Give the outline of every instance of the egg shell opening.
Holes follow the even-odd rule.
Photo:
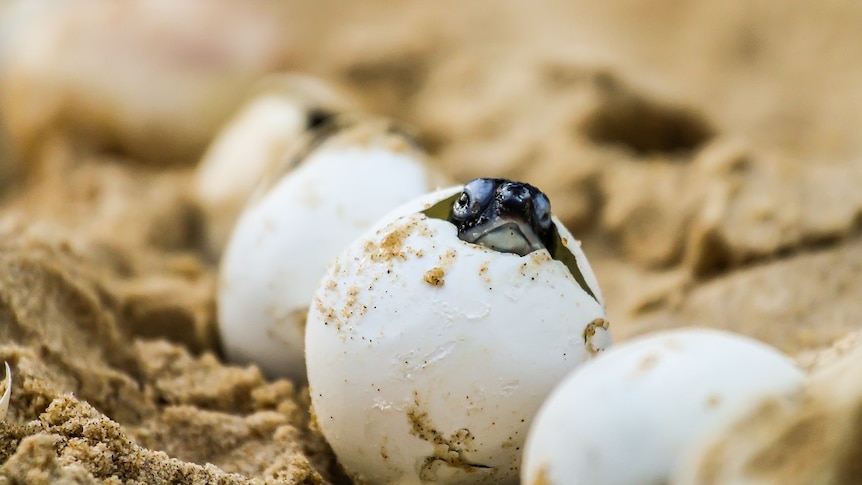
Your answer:
[[[563,375],[611,343],[603,306],[580,287],[566,267],[543,250],[521,257],[461,241],[453,224],[418,212],[462,190],[454,187],[428,195],[393,212],[335,259],[323,280],[310,309],[306,339],[308,374],[317,422],[348,472],[370,483],[441,481],[448,483],[503,483],[517,480],[521,451],[527,427],[541,402]],[[579,256],[578,263],[595,294],[600,296],[593,272],[568,231],[565,236]]]
[[[220,268],[218,298],[218,317],[224,352],[230,361],[241,363],[255,362],[269,377],[288,377],[305,382],[304,346],[304,326],[309,303],[329,262],[346,246],[392,208],[429,190],[429,170],[420,154],[414,150],[394,150],[373,144],[323,147],[248,204],[237,223],[224,254]]]
[[[416,198],[394,209],[378,220],[369,230],[369,234],[374,233],[391,224],[400,218],[427,211],[435,207],[439,204],[463,191],[464,185],[458,185],[439,189]],[[590,289],[600,304],[604,307],[604,299],[596,277],[581,247],[581,242],[573,236],[560,220],[552,214],[552,221],[560,237],[561,241],[566,248],[575,258],[578,268]]]
[[[522,484],[646,484],[667,483],[675,464],[686,449],[712,429],[732,420],[766,397],[783,395],[799,390],[804,375],[787,357],[763,343],[730,333],[705,329],[685,329],[658,333],[618,345],[575,371],[561,383],[541,408],[530,431],[525,450]]]

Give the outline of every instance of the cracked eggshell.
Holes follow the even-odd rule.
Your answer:
[[[247,206],[238,221],[221,262],[218,295],[218,318],[223,350],[231,362],[256,363],[268,377],[288,377],[301,382],[305,381],[304,330],[308,306],[328,263],[346,246],[392,208],[432,189],[440,177],[427,163],[424,153],[412,145],[400,134],[387,131],[392,123],[382,120],[369,120],[331,136],[315,148],[296,168],[276,180]]]
[[[766,397],[783,395],[798,390],[803,382],[803,374],[787,357],[763,343],[730,333],[705,329],[686,329],[658,333],[619,345],[574,372],[554,391],[537,415],[527,440],[521,477],[523,484],[647,484],[666,483],[682,453],[710,430],[743,414]]]
[[[197,169],[194,182],[194,196],[203,212],[206,223],[207,250],[215,257],[221,255],[233,227],[243,208],[264,175],[278,168],[306,131],[316,113],[337,113],[351,109],[356,105],[350,98],[335,87],[312,77],[296,74],[281,74],[265,77],[245,103],[225,125],[208,148]]]
[[[432,193],[398,209],[347,248],[329,267],[310,309],[306,338],[308,375],[315,419],[345,469],[356,479],[368,483],[516,483],[522,448],[529,422],[545,397],[562,377],[611,343],[600,291],[593,273],[577,242],[555,217],[560,236],[577,260],[578,267],[596,299],[579,286],[567,267],[544,250],[523,256],[495,251],[459,240],[455,226],[445,220],[428,217],[422,211],[461,192],[460,186]]]

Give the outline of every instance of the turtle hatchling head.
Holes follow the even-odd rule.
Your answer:
[[[478,178],[467,183],[458,197],[454,201],[449,219],[458,229],[458,237],[464,241],[485,246],[496,251],[513,253],[523,256],[531,252],[544,248],[550,250],[553,238],[550,202],[546,195],[532,185],[503,179],[489,178]]]

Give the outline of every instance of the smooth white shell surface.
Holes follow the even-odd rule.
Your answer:
[[[295,74],[279,74],[265,77],[258,85],[256,91],[224,127],[220,131],[208,148],[198,167],[194,182],[195,197],[206,217],[208,251],[214,256],[220,255],[243,208],[264,175],[282,165],[287,154],[296,147],[308,127],[308,116],[313,109],[336,113],[350,109],[353,103],[335,87],[313,77]]]
[[[371,231],[349,246],[332,264],[315,296],[309,315],[306,342],[308,373],[314,411],[319,425],[343,466],[354,476],[371,483],[505,483],[517,481],[521,450],[528,424],[544,398],[566,373],[611,343],[601,303],[587,294],[576,282],[567,268],[543,250],[523,257],[495,251],[459,240],[454,226],[447,221],[428,217],[417,212],[462,190],[459,186],[428,195],[393,212]],[[563,234],[594,294],[600,295],[594,276],[577,243],[567,231]]]
[[[273,95],[265,95],[249,103],[222,131],[207,151],[198,169],[195,182],[196,197],[207,214],[208,243],[213,254],[220,254],[240,211],[264,173],[283,161],[283,157],[291,143],[295,141],[305,129],[305,107],[293,100]]]
[[[338,144],[320,147],[292,172],[283,177],[265,193],[247,206],[237,223],[221,263],[218,302],[218,316],[224,350],[231,362],[256,362],[268,376],[284,376],[305,381],[305,371],[303,349],[305,318],[309,304],[328,263],[346,246],[392,208],[429,190],[428,168],[415,151],[371,144]]]
[[[788,358],[769,346],[745,337],[709,329],[686,329],[659,333],[619,345],[572,373],[552,394],[539,412],[528,436],[521,477],[523,484],[666,484],[680,455],[711,429],[736,418],[765,397],[782,395],[798,390],[803,382],[803,375]]]
[[[11,389],[12,379],[11,370],[8,362],[4,362],[5,370],[5,389],[3,394],[0,398],[0,420],[5,419],[6,414],[7,414],[11,396]]]

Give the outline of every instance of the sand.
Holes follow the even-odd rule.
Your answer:
[[[137,0],[123,5],[82,0],[73,7],[30,5],[24,0],[0,0],[0,359],[10,362],[14,376],[10,413],[0,425],[0,483],[346,483],[324,441],[309,422],[307,390],[286,381],[266,381],[255,367],[227,366],[219,357],[214,294],[217,267],[204,248],[205,221],[190,195],[193,170],[218,129],[263,75],[290,70],[318,76],[348,92],[368,111],[393,116],[411,124],[446,173],[458,181],[488,175],[527,180],[548,193],[555,211],[583,243],[604,292],[612,332],[617,342],[662,328],[698,325],[727,329],[763,340],[796,357],[827,388],[841,383],[824,369],[853,357],[860,341],[862,245],[858,237],[862,200],[862,137],[861,6],[851,2],[785,1],[780,9],[767,0],[700,3],[690,0],[595,2],[576,0],[441,2],[402,1],[223,4]],[[839,406],[814,397],[750,432],[736,431],[726,439],[727,461],[712,465],[712,478],[757,468],[758,483],[788,483],[826,477],[833,483],[855,483],[861,477],[851,448],[838,464],[820,458],[858,438],[854,404],[862,400],[852,388]],[[772,439],[783,429],[808,423],[815,415],[828,436],[799,432],[794,440]],[[790,456],[806,471],[792,474],[781,464]]]

